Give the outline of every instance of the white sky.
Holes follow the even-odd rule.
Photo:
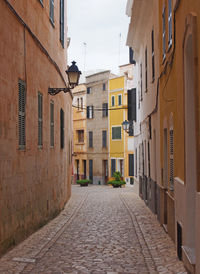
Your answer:
[[[68,9],[68,35],[71,39],[70,45],[68,49],[68,62],[69,66],[74,59],[81,71],[97,69],[109,69],[117,74],[119,65],[127,64],[129,61],[129,53],[128,48],[126,45],[126,40],[130,18],[125,14],[127,0],[67,0]],[[85,42],[87,46],[83,46]],[[120,37],[120,32],[121,34],[121,40]]]

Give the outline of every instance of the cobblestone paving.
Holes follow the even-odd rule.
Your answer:
[[[111,274],[122,273],[139,273],[143,274],[150,273],[187,273],[184,268],[181,262],[177,259],[174,244],[158,223],[155,217],[135,193],[134,187],[127,187],[120,189],[115,189],[105,186],[92,186],[85,188],[77,186],[73,186],[73,192],[72,197],[60,215],[44,227],[32,235],[22,243],[13,249],[0,259],[0,274],[15,273],[53,273],[57,274],[66,273],[92,273],[96,274],[101,273]]]

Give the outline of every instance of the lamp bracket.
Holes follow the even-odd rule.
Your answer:
[[[53,96],[57,94],[62,91],[65,93],[70,92],[70,88],[68,87],[66,88],[48,88],[48,94],[52,95]]]

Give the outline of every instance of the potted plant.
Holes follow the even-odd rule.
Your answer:
[[[77,182],[75,183],[80,184],[81,188],[83,186],[88,186],[89,183],[91,183],[91,180],[87,179],[82,179],[80,180],[75,181]]]
[[[115,171],[117,172],[114,172],[113,177],[113,179],[109,180],[108,183],[109,184],[113,186],[114,188],[118,188],[118,187],[122,188],[120,187],[126,184],[126,183],[123,179],[121,173],[119,171]]]

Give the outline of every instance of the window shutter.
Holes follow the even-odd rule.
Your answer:
[[[166,44],[165,46],[166,41],[165,38],[166,40],[165,35],[166,35],[165,32],[166,32],[165,29],[165,20],[166,22],[165,17],[165,7],[164,7],[162,15],[162,19],[163,29],[163,35],[162,33],[163,39],[163,59],[165,59],[166,49]]]
[[[102,147],[105,148],[107,147],[107,131],[102,131]]]
[[[140,99],[138,100],[142,101],[143,99],[143,89],[142,80],[143,82],[142,76],[143,78],[142,73],[142,62],[140,65]]]
[[[134,176],[134,154],[129,154],[129,176]]]
[[[129,122],[130,121],[136,121],[136,88],[132,88],[134,89],[128,90],[128,117]]]
[[[121,138],[121,127],[112,127],[112,140],[120,140]]]
[[[170,140],[170,189],[173,190],[174,188],[174,133],[172,128],[169,133],[171,135],[169,136],[170,138],[169,142]]]
[[[60,0],[60,40],[63,47],[64,47],[64,0]]]
[[[42,135],[43,135],[42,129],[43,125],[43,96],[39,91],[38,93],[38,146],[41,147],[43,143],[42,141],[43,137]]]
[[[168,46],[171,46],[172,42],[172,1],[170,0],[168,0]]]
[[[89,131],[89,147],[92,148],[93,146],[93,132],[91,131]]]
[[[91,87],[87,87],[87,94],[90,94],[91,92]]]
[[[122,96],[120,95],[118,95],[118,106],[121,106],[122,104]]]
[[[49,5],[50,3],[50,19],[53,24],[54,24],[54,0],[50,0]]]
[[[18,84],[19,100],[18,104],[19,104],[18,120],[19,132],[19,149],[24,149],[26,144],[25,126],[25,114],[26,98],[26,94],[25,83],[23,81],[19,80]]]
[[[93,180],[93,160],[89,160],[89,179],[92,180]]]
[[[54,145],[54,104],[52,100],[50,103],[50,146],[53,147]]]
[[[89,106],[87,106],[87,118],[89,118]]]
[[[106,85],[107,84],[103,83],[103,91],[107,90],[106,89]]]
[[[116,170],[116,159],[111,159],[111,176],[113,176],[113,175]]]
[[[155,77],[155,67],[154,52],[154,30],[152,30],[152,36],[151,34],[152,38],[151,36],[152,42],[152,78],[154,81]]]
[[[145,92],[147,92],[148,84],[148,77],[147,62],[147,47],[145,50]]]
[[[94,118],[94,108],[95,107],[91,106],[92,112],[92,118]]]
[[[60,146],[62,150],[64,147],[64,112],[61,108],[60,113]]]

